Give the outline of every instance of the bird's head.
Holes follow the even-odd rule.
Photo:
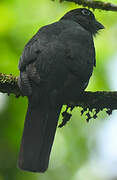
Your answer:
[[[104,29],[104,27],[101,23],[96,20],[94,15],[89,9],[83,8],[77,8],[79,9],[75,9],[68,12],[60,19],[63,19],[72,20],[78,23],[83,27],[94,35],[101,29]]]

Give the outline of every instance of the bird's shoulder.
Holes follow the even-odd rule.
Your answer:
[[[58,50],[64,53],[64,51],[69,45],[72,49],[73,44],[78,47],[78,46],[82,47],[87,42],[91,43],[92,42],[92,38],[91,34],[87,31],[80,25],[77,23],[73,21],[67,20],[62,20],[42,27],[39,30],[29,41],[26,45],[20,58],[19,65],[19,69],[22,71],[26,66],[27,65],[33,62],[38,58],[39,61],[39,58],[41,55],[42,57],[45,52],[51,56],[53,55],[53,53],[51,54],[48,52],[54,52],[57,50],[58,53]]]
[[[34,61],[35,61],[35,60],[39,54],[45,50],[49,46],[51,45],[49,44],[53,44],[53,42],[57,41],[57,38],[58,36],[61,32],[63,28],[60,24],[59,22],[57,22],[41,27],[38,31],[28,42],[25,46],[22,54],[20,58],[19,65],[19,69],[22,70],[24,69],[26,65]]]

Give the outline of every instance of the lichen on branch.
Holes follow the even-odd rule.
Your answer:
[[[113,4],[113,3],[106,2],[106,0],[105,1],[105,2],[97,0],[59,0],[59,2],[67,1],[68,2],[73,2],[79,5],[83,5],[81,6],[91,8],[94,9],[92,10],[97,9],[109,11],[117,11],[117,4]]]
[[[0,92],[5,93],[9,94],[8,95],[12,93],[16,95],[16,97],[20,96],[21,94],[21,92],[19,88],[17,83],[18,81],[18,77],[17,77],[13,75],[12,74],[8,75],[1,73],[0,74]]]
[[[77,107],[81,107],[86,109],[88,108],[89,110],[96,109],[101,110],[105,108],[113,110],[117,109],[117,91],[112,92],[106,91],[99,91],[95,92],[85,91],[80,95],[80,99],[79,96],[74,99],[76,100],[66,100],[62,103],[67,105],[72,108]],[[11,93],[17,96],[23,96],[21,91],[20,90],[18,86],[18,77],[13,75],[12,74],[8,75],[1,73],[0,74],[0,92],[4,93],[11,94]]]

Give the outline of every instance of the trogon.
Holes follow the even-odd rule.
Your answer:
[[[23,135],[20,149],[18,165],[21,169],[34,172],[44,172],[48,167],[49,160],[50,154],[54,139],[58,121],[62,106],[65,99],[72,99],[79,95],[83,91],[84,91],[88,84],[93,71],[94,66],[96,66],[95,50],[94,45],[93,38],[99,30],[104,28],[104,26],[96,20],[94,14],[89,10],[85,8],[79,8],[70,11],[65,14],[60,20],[54,23],[45,26],[39,29],[39,30],[26,45],[20,58],[19,65],[20,75],[18,79],[18,84],[20,89],[24,95],[28,97],[28,107],[24,127]]]

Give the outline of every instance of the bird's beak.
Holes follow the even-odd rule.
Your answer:
[[[95,22],[95,26],[97,30],[104,29],[105,28],[100,22],[96,21]]]

